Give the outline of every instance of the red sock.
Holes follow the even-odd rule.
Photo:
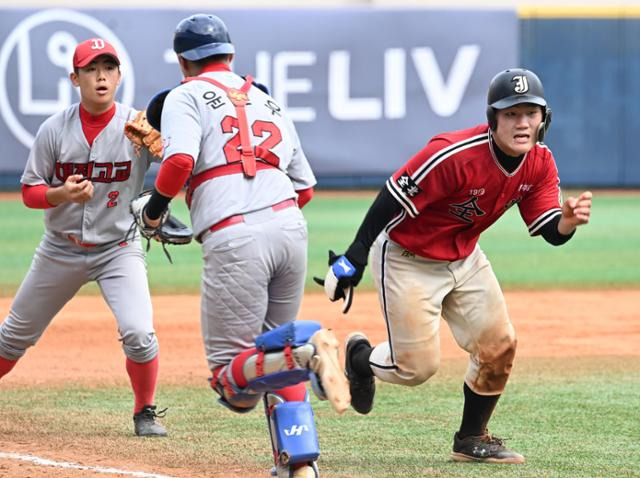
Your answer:
[[[275,392],[277,394],[281,396],[284,400],[288,402],[297,401],[304,401],[306,394],[306,387],[305,382],[300,382],[300,383],[282,388]]]
[[[134,413],[140,412],[145,405],[153,405],[157,379],[159,362],[157,354],[153,359],[145,363],[137,363],[128,358],[126,360],[126,369],[130,379],[135,398]]]
[[[2,357],[0,357],[0,378],[9,373],[15,365],[17,362],[17,360],[9,360]]]

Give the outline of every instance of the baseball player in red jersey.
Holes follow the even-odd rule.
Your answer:
[[[136,116],[137,111],[113,100],[121,78],[120,63],[114,47],[99,37],[77,44],[73,58],[73,70],[69,79],[80,91],[80,101],[46,120],[38,131],[21,180],[23,201],[27,207],[44,209],[45,233],[37,249],[30,269],[16,294],[8,315],[0,327],[0,377],[6,375],[30,346],[35,344],[58,311],[89,281],[96,281],[116,319],[135,399],[133,420],[136,434],[140,436],[165,436],[167,430],[158,422],[154,399],[158,369],[158,344],[152,321],[152,307],[147,281],[145,260],[139,239],[124,240],[132,221],[128,203],[142,190],[144,175],[153,159],[145,148],[138,156],[123,134],[125,123]]]
[[[506,385],[516,350],[516,337],[508,315],[503,295],[489,262],[477,243],[480,234],[516,203],[531,236],[540,235],[553,246],[563,244],[572,237],[577,227],[589,222],[592,193],[586,192],[561,202],[557,169],[551,151],[541,142],[552,118],[541,83],[534,73],[525,69],[510,69],[495,75],[488,89],[487,123],[464,130],[437,135],[388,180],[369,210],[353,242],[342,257],[330,253],[331,266],[324,281],[325,289],[331,300],[348,299],[361,278],[371,248],[371,268],[387,328],[388,340],[373,347],[362,333],[356,332],[348,337],[346,347],[346,369],[354,408],[364,415],[372,409],[375,387],[374,377],[389,383],[412,386],[423,383],[437,372],[440,358],[439,333],[440,315],[448,323],[459,346],[470,354],[470,360],[464,383],[464,406],[461,427],[454,435],[453,460],[499,463],[523,463],[523,456],[506,448],[503,440],[489,434],[487,426],[495,406]]]
[[[207,361],[212,372],[211,383],[222,405],[238,413],[250,411],[263,399],[275,463],[273,474],[282,477],[317,477],[318,442],[311,406],[304,382],[310,379],[316,396],[329,399],[339,413],[349,406],[348,385],[338,359],[338,342],[330,331],[311,321],[297,321],[306,275],[307,225],[300,209],[312,196],[315,179],[292,122],[280,105],[252,80],[233,73],[230,66],[235,51],[225,24],[215,15],[197,14],[180,21],[174,35],[174,47],[184,79],[180,86],[156,95],[147,108],[149,122],[161,131],[166,148],[153,193],[145,204],[136,202],[131,206],[150,228],[157,227],[167,205],[189,178],[187,197],[194,234],[202,245],[204,266],[202,271],[201,326]]]

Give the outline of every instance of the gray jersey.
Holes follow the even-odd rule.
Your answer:
[[[134,118],[137,111],[127,106],[116,103],[116,110],[112,119],[98,135],[90,146],[85,138],[79,113],[79,104],[75,104],[46,120],[38,131],[21,180],[23,184],[32,186],[43,184],[54,187],[61,186],[69,175],[80,174],[91,179],[94,187],[93,199],[82,204],[68,202],[45,210],[45,228],[49,235],[67,237],[71,235],[84,243],[104,244],[122,240],[131,224],[132,218],[129,212],[129,203],[142,189],[145,174],[149,167],[152,158],[146,148],[142,148],[139,157],[134,154],[133,147],[123,134],[125,122]]]
[[[152,320],[153,314],[146,274],[145,260],[139,239],[127,242],[123,240],[133,220],[128,208],[131,199],[140,193],[151,156],[144,147],[137,157],[130,143],[123,134],[125,122],[135,117],[137,110],[116,103],[115,115],[89,146],[83,131],[78,103],[46,120],[39,129],[22,178],[22,184],[60,187],[71,174],[81,174],[91,179],[94,187],[93,198],[82,204],[66,202],[45,210],[45,235],[37,249],[29,271],[15,297],[8,315],[0,328],[0,356],[13,360],[19,359],[29,347],[35,344],[56,314],[87,281],[96,281],[115,316],[126,356],[137,363],[144,363],[156,356],[158,347]]]
[[[248,91],[249,101],[246,109],[251,145],[258,148],[271,158],[269,162],[278,167],[258,171],[255,177],[248,180],[241,174],[226,175],[209,180],[195,190],[191,204],[191,216],[194,232],[197,236],[212,225],[230,216],[262,209],[287,199],[296,197],[295,190],[306,189],[315,185],[316,181],[292,122],[275,100],[255,86]],[[187,154],[195,159],[194,175],[218,166],[229,164],[238,160],[239,132],[235,109],[223,90],[205,81],[191,81],[172,90],[166,98],[162,114],[162,132],[165,145],[165,158],[178,153]],[[215,71],[201,74],[211,77],[228,87],[240,88],[246,80],[230,71]]]

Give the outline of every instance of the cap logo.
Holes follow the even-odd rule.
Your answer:
[[[519,94],[523,94],[527,92],[529,89],[528,81],[526,76],[524,75],[518,75],[513,77],[511,81],[516,83],[515,84],[514,91]]]
[[[94,50],[100,50],[104,48],[105,47],[105,43],[104,40],[97,38],[91,40],[91,49]]]

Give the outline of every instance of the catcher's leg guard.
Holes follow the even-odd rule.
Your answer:
[[[223,404],[231,408],[238,407],[243,409],[256,406],[261,393],[273,391],[311,379],[314,391],[320,399],[328,399],[340,414],[349,406],[350,398],[347,381],[338,359],[338,342],[331,331],[321,328],[320,324],[312,321],[295,321],[276,328],[257,337],[255,350],[237,357],[227,366],[215,373],[211,383],[213,388],[221,395]]]
[[[234,374],[234,370],[242,367],[247,358],[255,354],[257,349],[253,348],[238,355],[227,365],[220,366],[213,371],[213,376],[209,379],[211,387],[220,395],[218,402],[233,411],[239,413],[245,413],[251,411],[259,402],[263,394],[251,390],[246,387],[246,381],[242,375]]]
[[[311,321],[295,321],[280,326],[257,337],[256,342],[257,355],[248,359],[243,368],[244,374],[248,382],[248,387],[255,391],[273,391],[308,380],[309,376],[309,363],[315,352],[310,340],[315,333],[321,329],[320,323]]]
[[[245,375],[249,381],[249,387],[254,390],[271,391],[310,379],[315,394],[322,400],[328,399],[338,413],[344,412],[350,403],[349,385],[338,357],[339,344],[331,330],[322,329],[319,323],[311,321],[294,321],[259,336],[256,340],[256,347],[260,351],[255,361],[255,377],[250,379],[252,361],[248,360],[244,367]]]
[[[264,401],[275,462],[275,466],[271,473],[273,476],[291,478],[297,477],[314,478],[319,477],[316,461],[320,453],[312,408],[307,394],[304,401],[287,401],[277,393],[265,393]]]

